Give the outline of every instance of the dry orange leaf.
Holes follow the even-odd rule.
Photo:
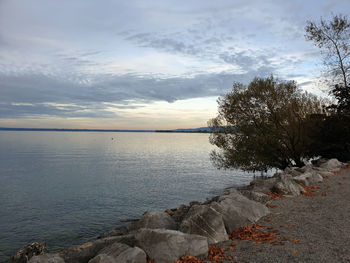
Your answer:
[[[295,255],[299,252],[296,251],[292,251],[292,254]]]
[[[226,250],[225,248],[221,248],[217,246],[209,246],[209,248],[208,259],[213,262],[219,263],[224,262],[222,261],[226,259],[225,258],[224,251]]]
[[[199,259],[191,255],[185,255],[180,257],[180,260],[175,261],[174,263],[205,263],[205,261],[201,259]],[[154,262],[155,261],[151,262],[154,263]]]
[[[240,240],[249,240],[254,241],[257,243],[271,243],[271,241],[279,236],[278,234],[260,231],[257,230],[261,228],[261,226],[259,225],[253,224],[255,225],[250,225],[242,227],[232,232],[231,236],[230,234],[230,239],[235,240],[235,239]]]
[[[266,193],[266,195],[267,195],[272,199],[282,199],[284,196],[282,194],[274,193]]]

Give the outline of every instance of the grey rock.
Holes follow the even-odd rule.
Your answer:
[[[137,247],[131,247],[121,243],[113,243],[113,244],[101,250],[98,255],[92,259],[87,263],[146,263],[146,253],[141,249]]]
[[[99,239],[95,241],[86,243],[82,245],[74,246],[68,248],[59,252],[59,256],[63,258],[66,263],[80,263],[87,262],[98,254],[100,250],[110,245],[115,242],[119,241],[121,237],[106,237],[108,238]]]
[[[209,206],[222,215],[226,231],[230,233],[234,230],[247,224],[253,223],[260,219],[260,218],[269,214],[269,209],[264,205],[260,203],[251,200],[242,195],[241,193],[234,189],[235,190],[230,191],[230,194],[221,196],[217,202],[214,202]]]
[[[183,204],[184,205],[180,205],[180,207],[174,211],[174,213],[172,217],[174,221],[178,224],[180,224],[184,218],[187,214],[190,208],[190,207]]]
[[[129,232],[127,227],[125,226],[120,226],[122,227],[118,227],[109,231],[105,232],[98,237],[98,238],[102,238],[114,236],[118,236],[125,235]]]
[[[223,219],[222,214],[221,214],[209,206],[205,205],[201,205],[197,206],[192,206],[187,215],[180,225],[179,230],[185,233],[191,234],[195,234],[207,237],[208,239],[208,243],[211,244],[217,243],[223,241],[228,240],[228,238]]]
[[[340,162],[336,159],[331,159],[327,161],[320,165],[320,167],[329,171],[338,170],[339,170],[342,164],[341,162]]]
[[[314,168],[315,167],[311,164],[308,164],[300,168],[296,168],[295,170],[301,173],[311,172]]]
[[[299,196],[303,190],[303,188],[294,181],[292,176],[289,174],[284,174],[284,173],[279,176],[279,180],[276,182],[271,190],[271,192],[274,192],[285,195]]]
[[[250,190],[255,192],[266,193],[270,193],[274,185],[279,180],[279,175],[275,175],[277,176],[264,180],[258,180],[254,181],[254,184],[252,184],[246,187],[246,190]]]
[[[314,171],[310,172],[307,172],[293,178],[297,183],[301,183],[307,186],[313,185],[311,186],[313,186],[317,184],[318,183],[323,181],[323,177],[319,174]]]
[[[46,251],[46,247],[45,243],[42,243],[34,242],[25,246],[16,252],[7,262],[8,263],[25,263],[34,256],[44,254]]]
[[[241,190],[240,192],[249,199],[251,200],[265,204],[266,203],[271,200],[270,199],[269,196],[268,196],[264,193],[248,190]]]
[[[27,262],[30,263],[65,263],[63,259],[57,254],[45,254],[43,255],[34,256]]]
[[[207,238],[202,236],[196,235],[186,234],[178,231],[161,229],[140,229],[136,235],[137,245],[144,250],[150,259],[154,259],[156,263],[167,263],[172,262],[178,258],[183,255],[191,255],[195,256],[206,255],[208,252],[208,245]]]
[[[297,176],[303,173],[297,169],[299,168],[297,167],[287,167],[284,171],[284,173],[289,174],[293,177]]]
[[[134,222],[133,222],[128,226],[128,230],[131,231],[136,230],[141,228],[160,229],[165,229],[176,230],[177,226],[175,221],[174,220],[168,213],[159,211],[149,211],[151,212],[146,212],[138,221]]]
[[[318,173],[324,178],[329,176],[333,176],[334,174],[330,172],[326,171],[319,171]]]
[[[200,205],[202,204],[198,201],[191,201],[189,204],[190,208],[191,207],[195,205]]]

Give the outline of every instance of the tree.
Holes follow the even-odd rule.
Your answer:
[[[232,91],[218,99],[218,116],[207,123],[211,128],[210,142],[220,149],[211,153],[211,158],[215,166],[219,168],[239,168],[248,171],[263,171],[272,168],[278,168],[283,169],[288,166],[292,165],[303,166],[308,150],[308,140],[305,121],[312,114],[322,113],[321,101],[316,97],[299,90],[294,81],[282,82],[271,76],[265,79],[256,77],[248,86],[238,83],[234,83]]]
[[[329,73],[334,77],[335,83],[344,86],[342,87],[347,87],[349,83],[350,63],[350,22],[346,16],[336,15],[328,22],[321,18],[320,23],[316,23],[308,20],[305,28],[306,32],[305,36],[307,40],[311,41],[322,50],[324,57],[324,63],[329,69]]]
[[[342,161],[346,161],[350,160],[350,85],[349,81],[350,71],[350,22],[346,16],[336,15],[328,22],[322,19],[319,24],[308,21],[305,28],[306,32],[306,39],[314,42],[315,45],[319,47],[324,55],[324,62],[328,67],[331,74],[336,81],[330,91],[330,94],[337,100],[337,104],[333,104],[327,107],[327,114],[317,116],[310,121],[311,128],[309,131],[312,142],[309,147],[312,154],[328,158],[336,158]]]

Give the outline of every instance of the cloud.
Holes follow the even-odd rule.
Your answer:
[[[88,0],[62,1],[37,0],[35,5],[29,2],[16,0],[0,0],[0,118],[10,118],[40,116],[108,118],[119,118],[124,111],[141,108],[148,103],[161,102],[169,103],[196,98],[216,97],[227,92],[235,81],[247,83],[257,76],[263,77],[272,74],[284,79],[297,78],[303,87],[310,86],[315,77],[316,62],[320,55],[311,44],[306,42],[303,35],[305,20],[317,18],[332,11],[336,13],[350,8],[349,1],[322,0],[318,1],[293,1],[283,4],[276,0],[265,1],[263,6],[259,0],[247,0],[214,2],[209,0],[195,1],[179,0],[175,5],[173,1],[120,1],[105,0],[96,2]]]
[[[0,92],[1,118],[31,116],[40,114],[45,115],[77,117],[87,116],[90,117],[110,117],[114,115],[107,108],[122,109],[131,109],[136,108],[138,103],[148,103],[156,101],[166,101],[170,103],[179,100],[194,98],[199,98],[222,95],[230,90],[234,81],[238,81],[247,83],[252,77],[261,74],[265,74],[271,69],[260,67],[258,71],[241,74],[234,74],[226,72],[198,74],[191,77],[182,77],[160,78],[153,76],[143,76],[130,74],[124,75],[98,75],[86,82],[77,82],[37,74],[10,76],[0,75]]]

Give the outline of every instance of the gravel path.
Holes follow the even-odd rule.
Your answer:
[[[226,248],[225,253],[226,258],[232,256],[232,260],[224,260],[223,262],[325,262],[350,262],[350,169],[346,169],[337,174],[324,179],[323,183],[318,185],[320,189],[313,190],[316,196],[302,196],[291,198],[275,199],[268,203],[276,208],[270,208],[271,214],[261,219],[256,223],[262,226],[258,231],[262,231],[278,235],[278,237],[273,239],[272,243],[259,243],[249,240],[236,240],[223,242],[217,245],[222,248]]]

